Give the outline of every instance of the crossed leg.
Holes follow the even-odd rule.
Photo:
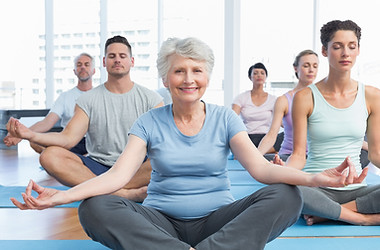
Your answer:
[[[301,192],[303,193],[304,201],[303,217],[308,225],[311,225],[332,219],[341,221],[356,225],[380,225],[380,206],[378,202],[380,195],[380,185],[374,185],[355,190],[344,191],[348,193],[338,193],[338,196],[345,200],[340,204],[332,199],[334,195],[333,193],[329,194],[323,192],[321,189],[308,187],[300,187]],[[343,197],[351,197],[347,199]]]
[[[96,176],[88,167],[84,165],[81,159],[75,154],[61,147],[52,146],[45,149],[41,154],[40,159],[40,163],[49,174],[50,175],[55,178],[64,185],[72,187],[90,179]],[[113,194],[135,201],[139,202],[143,201],[146,197],[147,186],[150,180],[151,167],[149,159],[142,164],[142,165],[130,182],[124,187]]]

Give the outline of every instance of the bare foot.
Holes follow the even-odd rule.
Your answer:
[[[310,226],[317,223],[323,222],[328,220],[328,219],[320,217],[307,215],[305,215],[303,216],[305,220],[307,225]]]
[[[137,202],[142,202],[147,196],[147,186],[143,186],[143,187],[135,189],[127,189],[123,188],[113,193],[113,195],[121,196],[121,197]]]

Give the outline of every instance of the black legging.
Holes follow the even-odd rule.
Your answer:
[[[260,142],[265,135],[266,134],[249,134],[249,137],[256,147],[258,147]],[[277,153],[280,149],[281,145],[284,138],[284,133],[282,132],[277,135],[277,136],[275,144],[273,146]]]

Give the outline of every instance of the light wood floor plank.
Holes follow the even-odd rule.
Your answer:
[[[77,208],[52,208],[41,211],[22,211],[16,208],[0,208],[0,240],[74,240],[89,239],[81,227],[77,213]],[[44,170],[40,169],[39,155],[30,148],[28,143],[23,141],[19,145],[17,150],[12,150],[0,149],[0,185],[9,186],[26,186],[31,178],[39,184],[46,186],[62,186],[56,180],[48,175]]]

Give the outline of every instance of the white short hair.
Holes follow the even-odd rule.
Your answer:
[[[174,54],[200,61],[205,61],[206,65],[206,69],[209,76],[210,77],[214,64],[214,55],[212,49],[208,45],[196,38],[190,37],[184,39],[174,38],[170,38],[164,41],[158,54],[157,63],[157,67],[159,75],[163,80],[166,80],[167,76],[170,66],[168,58]]]

